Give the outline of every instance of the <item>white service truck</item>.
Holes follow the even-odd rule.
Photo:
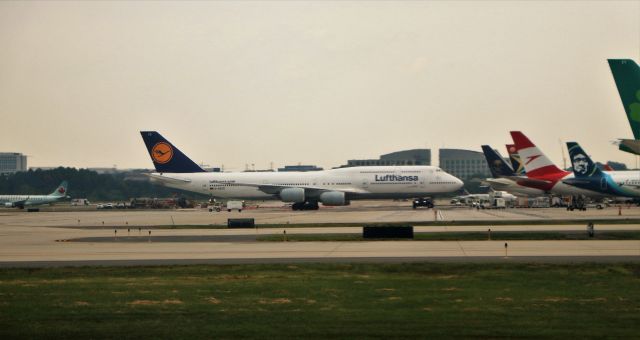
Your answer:
[[[242,201],[227,201],[226,205],[228,213],[229,212],[230,212],[237,209],[239,213],[240,212],[241,212],[244,207],[244,202]]]

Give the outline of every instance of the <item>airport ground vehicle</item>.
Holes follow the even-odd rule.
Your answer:
[[[82,205],[86,206],[90,205],[90,201],[89,200],[84,198],[79,198],[81,199],[72,199],[71,202],[71,206],[82,206]]]
[[[413,205],[412,203],[413,209],[415,209],[419,207],[433,208],[435,206],[434,205],[433,201],[429,198],[417,198],[413,200]]]
[[[241,212],[244,207],[244,202],[242,201],[227,201],[226,206],[227,211],[230,212],[233,210],[238,210],[238,212]]]
[[[214,201],[208,204],[207,208],[209,212],[214,212],[212,211],[220,212],[222,208],[222,203]]]

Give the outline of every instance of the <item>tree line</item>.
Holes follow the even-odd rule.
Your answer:
[[[125,201],[135,197],[173,197],[177,196],[192,199],[206,199],[207,196],[164,187],[154,184],[147,180],[127,180],[127,173],[105,174],[99,174],[93,170],[60,167],[55,169],[45,170],[36,169],[18,173],[0,175],[0,194],[15,194],[42,195],[51,193],[64,179],[69,182],[68,195],[74,198],[86,198],[92,201]]]

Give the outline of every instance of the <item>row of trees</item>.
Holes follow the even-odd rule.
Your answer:
[[[135,197],[170,197],[177,196],[189,198],[206,198],[206,196],[200,196],[196,194],[168,188],[153,184],[148,181],[135,180],[125,180],[125,173],[111,174],[98,174],[97,172],[85,169],[67,168],[60,167],[52,170],[33,170],[0,176],[0,194],[50,194],[60,182],[66,179],[69,183],[68,195],[74,198],[86,198],[93,201],[123,201]]]

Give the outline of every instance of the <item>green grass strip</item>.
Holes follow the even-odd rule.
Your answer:
[[[331,264],[122,267],[25,269],[0,269],[0,337],[5,339],[28,338],[309,338],[316,339],[341,338],[637,338],[640,328],[640,264],[459,264],[413,263],[409,264]]]

